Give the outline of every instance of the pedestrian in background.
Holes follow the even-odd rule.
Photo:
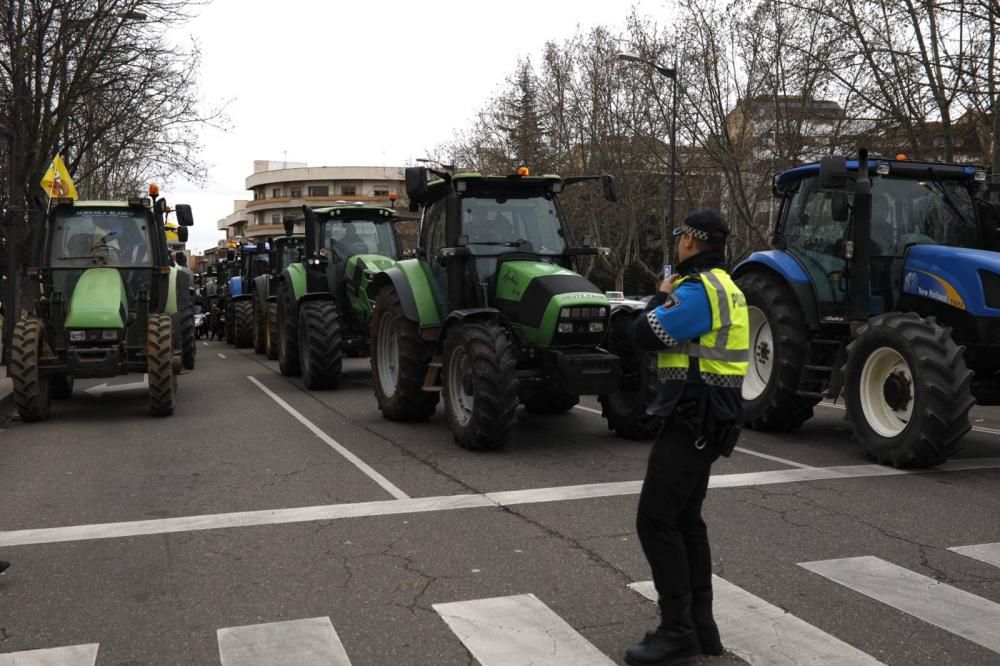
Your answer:
[[[720,215],[706,209],[690,214],[674,232],[679,263],[674,274],[665,277],[657,293],[633,326],[634,345],[642,352],[657,352],[658,396],[648,410],[665,421],[651,449],[635,522],[641,545],[652,571],[661,617],[660,625],[627,650],[625,661],[631,665],[666,665],[701,654],[720,655],[724,651],[712,611],[711,556],[706,526],[701,514],[712,464],[721,455],[729,456],[736,443],[742,406],[741,386],[748,367],[748,313],[745,298],[726,270],[725,244],[730,228]]]

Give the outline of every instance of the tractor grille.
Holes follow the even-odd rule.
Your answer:
[[[1000,274],[995,273],[984,270],[979,270],[978,272],[981,280],[986,304],[988,308],[1000,309]]]
[[[598,346],[605,337],[609,318],[609,308],[605,306],[588,306],[578,307],[574,306],[562,308],[556,324],[556,332],[553,339],[553,346]]]

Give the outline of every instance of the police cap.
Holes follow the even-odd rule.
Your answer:
[[[725,239],[730,233],[729,224],[717,213],[708,209],[701,209],[692,213],[685,218],[681,225],[674,229],[673,234],[675,236],[690,234],[697,239],[707,241],[711,240],[720,241]]]

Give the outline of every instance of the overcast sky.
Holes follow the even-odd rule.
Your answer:
[[[493,93],[513,69],[519,56],[537,57],[547,40],[563,41],[578,29],[597,25],[622,26],[632,6],[663,21],[664,0],[508,0],[497,2],[387,0],[380,2],[321,2],[317,0],[282,0],[267,4],[237,0],[212,0],[186,28],[203,49],[200,92],[208,106],[228,101],[231,130],[202,129],[203,158],[210,166],[206,187],[175,182],[166,196],[171,203],[191,203],[196,218],[189,247],[198,253],[224,236],[216,230],[218,220],[232,212],[232,200],[248,198],[243,185],[255,159],[308,162],[310,166],[387,165],[400,166],[450,139],[456,129],[467,127],[477,108]]]

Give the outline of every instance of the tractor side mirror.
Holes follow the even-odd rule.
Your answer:
[[[426,199],[428,194],[427,175],[427,171],[426,167],[419,166],[405,168],[405,182],[407,194],[410,201],[411,211],[414,210],[413,205],[423,203]]]
[[[178,224],[182,227],[188,227],[194,224],[191,206],[187,204],[178,204],[174,209]]]
[[[294,222],[292,218],[288,217],[283,217],[283,227],[285,236],[292,236],[294,233]]]
[[[842,192],[834,192],[831,198],[831,215],[834,222],[846,222],[849,217],[850,208],[847,195]]]
[[[610,202],[618,202],[617,194],[614,176],[605,173],[601,178],[603,198]]]
[[[1000,251],[1000,209],[995,203],[981,199],[977,199],[977,204],[982,232],[984,249],[992,251]]]
[[[187,227],[181,226],[176,231],[179,243],[187,243],[189,238],[189,231]]]
[[[820,181],[821,187],[832,189],[842,188],[846,186],[848,181],[848,171],[846,162],[846,158],[842,155],[829,155],[822,158],[820,165]]]

